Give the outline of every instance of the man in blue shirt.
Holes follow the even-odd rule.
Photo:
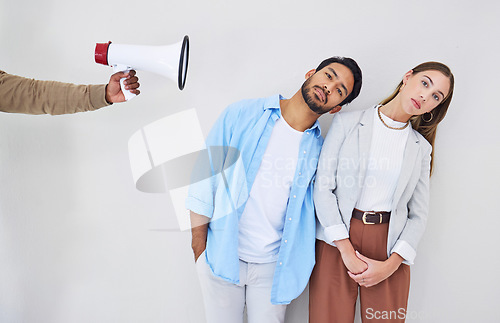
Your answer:
[[[207,323],[242,323],[245,304],[249,323],[283,322],[287,305],[304,290],[314,265],[315,235],[315,217],[312,194],[317,163],[323,140],[317,119],[321,114],[338,112],[344,104],[351,102],[359,94],[361,86],[361,72],[355,61],[349,58],[333,57],[323,61],[317,68],[306,73],[306,80],[292,98],[286,100],[280,95],[265,98],[241,101],[229,106],[217,120],[206,140],[208,155],[204,164],[201,157],[195,171],[199,173],[208,170],[209,176],[197,174],[192,178],[206,178],[202,180],[193,180],[186,203],[191,213],[192,245],[204,300]]]

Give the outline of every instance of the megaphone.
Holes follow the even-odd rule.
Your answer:
[[[124,72],[134,69],[148,71],[161,75],[177,82],[179,89],[183,90],[186,81],[189,55],[189,37],[186,35],[182,41],[171,45],[160,46],[127,45],[119,44],[115,44],[110,41],[107,43],[97,43],[95,49],[95,62],[100,64],[112,66],[115,72]],[[124,78],[119,81],[126,100],[128,100],[136,96],[136,95],[125,89],[123,82]]]

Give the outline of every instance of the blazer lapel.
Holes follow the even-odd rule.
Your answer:
[[[410,129],[403,157],[403,161],[401,171],[394,195],[393,202],[393,210],[397,206],[397,202],[398,202],[410,178],[414,168],[416,159],[419,149],[419,140],[412,129]]]

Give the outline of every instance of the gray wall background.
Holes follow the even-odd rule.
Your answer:
[[[498,304],[500,285],[498,252],[500,217],[497,208],[500,174],[497,168],[500,150],[498,57],[500,33],[499,3],[491,1],[392,1],[388,0],[324,1],[225,1],[219,0],[145,1],[0,0],[0,69],[27,77],[79,83],[107,83],[112,69],[93,63],[95,42],[153,45],[172,44],[187,34],[191,37],[191,58],[186,89],[181,92],[171,82],[149,72],[140,73],[142,95],[132,101],[91,113],[55,117],[0,114],[0,322],[106,322],[204,322],[202,299],[190,248],[190,233],[179,231],[168,194],[144,194],[134,188],[128,158],[128,138],[139,128],[168,115],[196,107],[205,135],[225,105],[241,99],[266,96],[279,92],[290,98],[304,81],[304,74],[326,57],[338,55],[355,57],[364,71],[364,85],[360,97],[345,109],[368,109],[391,92],[406,71],[428,59],[448,63],[456,77],[455,95],[449,113],[438,132],[435,157],[435,172],[431,182],[431,206],[428,227],[413,268],[408,322],[499,322]],[[307,291],[289,307],[286,322],[307,322]],[[330,118],[322,118],[323,129],[328,129]]]

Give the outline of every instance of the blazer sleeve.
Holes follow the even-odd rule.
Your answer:
[[[429,203],[430,164],[432,147],[423,139],[427,145],[421,162],[421,170],[420,177],[412,195],[408,203],[408,214],[405,226],[394,246],[390,252],[391,254],[395,252],[405,259],[408,264],[413,264],[416,256],[416,252],[418,244],[425,230],[428,215]]]
[[[26,78],[10,74],[0,71],[0,111],[13,113],[34,114],[46,114],[57,115],[96,110],[102,107],[110,105],[105,99],[105,85],[80,85],[51,81],[43,81]]]
[[[320,226],[319,230],[323,230],[325,237],[331,242],[344,239],[349,237],[348,229],[342,219],[338,205],[337,197],[335,191],[337,184],[337,170],[339,159],[339,152],[346,137],[346,129],[343,123],[341,114],[336,113],[333,118],[330,128],[323,145],[319,160],[314,187],[314,200],[317,218]]]

